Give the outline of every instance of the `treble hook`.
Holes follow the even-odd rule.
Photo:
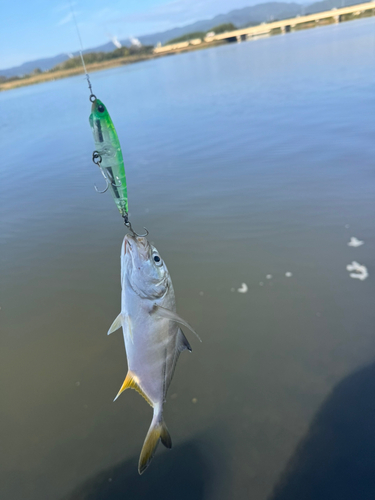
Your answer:
[[[127,214],[123,216],[124,220],[124,225],[129,229],[132,234],[133,237],[147,237],[149,233],[149,231],[144,226],[144,228],[146,232],[145,234],[141,235],[135,232],[128,218],[128,216]]]
[[[116,185],[114,182],[110,182],[103,172],[102,174],[106,181],[106,188],[104,190],[100,191],[94,183],[94,186],[96,191],[101,194],[106,192],[108,189],[110,185],[117,188],[121,187],[121,183],[120,185]]]
[[[97,193],[103,194],[104,193],[109,189],[110,184],[108,180],[108,179],[105,178],[106,182],[106,188],[103,190],[99,190],[96,185],[95,183],[94,186],[94,187]]]
[[[111,181],[112,182],[110,182],[113,187],[119,188],[123,185],[122,184],[121,180],[117,177],[117,179],[120,183],[119,185],[115,184],[113,177]]]
[[[102,159],[102,157],[98,151],[94,151],[92,155],[92,159],[93,163],[97,165],[100,169],[103,176],[106,181],[106,187],[103,191],[98,190],[97,186],[95,185],[94,184],[95,190],[99,193],[105,193],[108,189],[111,184],[114,187],[119,188],[123,185],[121,181],[117,176],[117,180],[121,183],[118,185],[116,184],[113,177],[110,174],[108,170],[107,169],[107,174],[111,177],[110,181],[107,176],[104,172],[101,167]]]
[[[110,183],[108,179],[102,170],[101,171],[101,172],[106,182],[106,188],[103,190],[102,191],[97,188],[96,184],[94,184],[95,191],[101,194],[105,193],[109,188],[110,184]],[[98,165],[99,167],[100,165],[100,161]],[[96,162],[93,159],[94,163]]]

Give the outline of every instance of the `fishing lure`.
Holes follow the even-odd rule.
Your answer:
[[[105,190],[99,191],[95,185],[96,192],[103,193],[110,189],[115,201],[117,207],[121,215],[124,219],[125,224],[135,235],[128,218],[128,203],[127,188],[123,157],[121,148],[117,133],[106,107],[93,93],[90,78],[86,68],[83,56],[83,45],[79,29],[73,8],[72,0],[70,0],[70,9],[80,43],[81,49],[79,53],[87,81],[90,93],[90,101],[92,105],[91,113],[89,119],[94,138],[96,149],[93,153],[93,162],[98,165],[106,182]]]
[[[128,202],[127,187],[123,157],[120,144],[116,130],[106,107],[93,93],[90,78],[86,68],[83,56],[83,46],[79,30],[71,0],[70,1],[70,6],[72,17],[74,21],[81,47],[80,56],[90,92],[90,101],[92,105],[89,121],[92,129],[96,149],[93,153],[92,160],[99,167],[106,182],[106,188],[100,192],[95,185],[96,192],[103,193],[110,190],[120,213],[124,220],[125,226],[131,231],[133,235],[142,236],[147,236],[148,230],[145,235],[137,235],[132,228],[131,224],[128,217]]]
[[[93,162],[98,165],[106,182],[106,186],[104,190],[100,191],[95,187],[98,192],[103,193],[109,189],[115,201],[117,207],[121,215],[124,219],[126,224],[128,218],[128,199],[126,179],[123,157],[121,148],[117,133],[113,123],[106,107],[95,95],[91,94],[90,99],[92,106],[89,122],[93,133],[96,149],[93,153]]]

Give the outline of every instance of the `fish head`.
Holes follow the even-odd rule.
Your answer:
[[[167,268],[157,249],[149,243],[146,237],[135,236],[127,234],[124,239],[121,252],[122,272],[122,279],[126,281],[138,296],[152,300],[163,298],[172,287],[170,276]]]

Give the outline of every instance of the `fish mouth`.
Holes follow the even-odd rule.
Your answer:
[[[149,253],[150,245],[145,237],[137,237],[130,234],[126,234],[124,240],[124,254],[126,255],[127,253],[131,254],[136,255],[145,260],[149,257]]]
[[[132,246],[132,242],[129,240],[134,239],[131,234],[126,234],[124,238],[124,254],[130,253]],[[133,243],[134,245],[134,242]]]
[[[134,236],[130,234],[126,234],[123,241],[122,257],[124,257],[129,263],[131,262],[133,267],[137,267],[138,269],[142,262],[144,262],[150,259],[151,251],[151,247],[149,243],[145,237]]]

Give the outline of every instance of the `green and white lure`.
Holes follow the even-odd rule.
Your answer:
[[[145,235],[137,235],[132,228],[128,215],[129,210],[126,178],[122,151],[116,130],[106,107],[103,102],[96,98],[93,92],[89,75],[86,68],[83,56],[83,46],[78,26],[72,4],[70,0],[70,7],[72,15],[81,47],[80,56],[90,92],[90,101],[92,104],[89,120],[92,130],[96,149],[93,153],[92,160],[99,167],[106,182],[106,187],[100,192],[95,185],[96,192],[102,193],[110,191],[127,228],[136,236],[147,236],[148,230]]]
[[[127,223],[128,211],[128,200],[126,178],[122,151],[116,130],[106,107],[101,101],[91,94],[90,99],[92,103],[91,113],[89,119],[90,124],[93,133],[96,149],[93,153],[93,160],[99,167],[103,176],[106,181],[106,186],[104,190],[100,191],[95,187],[97,191],[103,193],[109,190],[114,198],[116,205],[122,217]]]

